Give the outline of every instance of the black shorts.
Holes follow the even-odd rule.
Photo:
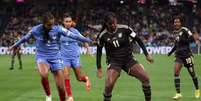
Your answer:
[[[119,72],[121,72],[122,68],[126,73],[129,73],[129,69],[134,65],[139,63],[138,62],[136,59],[130,58],[132,59],[128,59],[124,61],[120,61],[112,60],[108,61],[107,64],[108,65],[107,68],[110,69],[114,69],[118,71]]]
[[[185,67],[190,68],[188,67],[193,67],[194,66],[193,57],[191,56],[187,57],[176,57],[175,63],[176,62],[183,64]]]

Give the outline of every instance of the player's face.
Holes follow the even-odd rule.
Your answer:
[[[180,19],[174,19],[174,26],[176,30],[179,30],[181,27],[181,23]]]
[[[44,27],[48,30],[50,30],[54,24],[55,20],[53,19],[49,20],[48,21],[44,23]]]
[[[117,20],[118,19],[114,18],[109,22],[107,23],[108,29],[108,31],[113,32],[116,30],[117,24]]]
[[[63,19],[63,24],[65,28],[70,28],[72,26],[73,22],[71,17],[67,17]]]

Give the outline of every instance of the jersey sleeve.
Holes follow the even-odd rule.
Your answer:
[[[83,36],[82,36],[75,34],[72,32],[61,26],[60,25],[57,29],[59,33],[60,33],[65,36],[73,39],[78,40],[82,42],[91,42],[92,40],[88,38],[86,38]]]
[[[100,33],[97,37],[97,46],[99,46],[103,47],[104,45],[103,37],[103,33]]]
[[[10,47],[17,47],[21,44],[27,41],[33,36],[34,30],[33,29],[31,30],[23,37],[13,45]]]
[[[192,33],[188,28],[184,27],[183,28],[187,35],[187,40],[190,42],[194,42],[195,41]]]
[[[127,33],[129,34],[129,38],[130,37],[134,40],[136,41],[143,51],[144,55],[147,56],[148,54],[147,50],[143,42],[137,35],[133,30],[132,28],[128,27],[128,32]]]
[[[127,31],[128,30],[127,32],[131,38],[135,38],[137,34],[134,32],[132,28],[128,27]]]

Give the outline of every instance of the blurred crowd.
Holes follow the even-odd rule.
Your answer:
[[[77,24],[77,28],[80,32],[93,38],[95,38],[99,32],[100,27],[95,27],[101,25],[103,21],[103,16],[107,11],[111,11],[115,13],[118,19],[118,23],[127,25],[134,29],[134,30],[143,40],[147,46],[169,46],[173,45],[174,41],[174,34],[172,34],[173,28],[173,23],[172,19],[174,15],[182,15],[185,19],[186,26],[191,29],[192,33],[197,33],[201,35],[201,7],[196,4],[192,3],[183,3],[176,5],[171,5],[166,3],[152,2],[148,4],[139,3],[134,0],[106,0],[108,1],[102,0],[60,0],[60,2],[54,3],[56,2],[45,4],[37,4],[32,3],[22,4],[16,4],[4,5],[2,2],[0,5],[0,22],[1,26],[0,41],[0,46],[9,46],[13,43],[12,39],[14,39],[15,35],[18,34],[23,35],[27,33],[34,25],[41,23],[41,17],[44,12],[51,11],[56,16],[58,24],[61,20],[61,16],[64,12],[68,12],[72,15],[74,20]]]

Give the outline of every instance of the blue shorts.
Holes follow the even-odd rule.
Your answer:
[[[50,68],[51,71],[53,72],[59,70],[63,70],[64,68],[63,64],[62,59],[56,58],[58,59],[49,59],[42,57],[36,57],[36,62],[37,64],[42,62],[43,63],[47,64]]]
[[[73,68],[79,68],[81,66],[80,62],[80,58],[78,57],[74,58],[64,58],[62,59],[64,64],[64,66],[70,67]]]

